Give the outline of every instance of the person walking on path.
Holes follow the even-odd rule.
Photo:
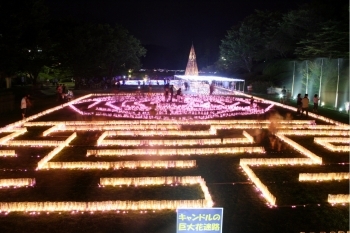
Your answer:
[[[25,95],[21,100],[21,105],[22,119],[24,120],[26,117],[27,101],[27,95]]]
[[[300,92],[297,96],[297,116],[300,116],[302,107],[302,100]]]
[[[62,92],[63,94],[62,84],[59,84],[56,88],[56,92],[57,96],[56,101],[62,101]]]
[[[313,112],[318,112],[318,106],[319,98],[317,94],[315,94],[313,100],[314,105],[313,108]]]
[[[308,117],[308,111],[309,103],[308,94],[305,94],[304,98],[301,100],[302,104],[302,110],[301,114],[302,116],[305,110],[306,113],[306,117]]]

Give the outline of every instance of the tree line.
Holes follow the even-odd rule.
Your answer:
[[[83,78],[100,78],[104,77],[109,78],[125,72],[131,69],[137,69],[141,67],[140,58],[146,54],[146,50],[141,44],[139,40],[129,33],[127,29],[120,25],[98,24],[83,22],[71,19],[63,19],[55,20],[50,18],[49,11],[45,4],[44,0],[31,0],[23,1],[15,0],[1,3],[0,9],[0,78],[3,79],[23,75],[31,78],[34,84],[37,82],[39,73],[44,69],[48,69],[57,74],[62,74],[73,77],[76,81],[76,85],[79,85],[79,80]]]
[[[224,39],[222,39],[220,47],[220,57],[216,63],[216,68],[227,74],[248,73],[253,73],[255,67],[260,64],[266,62],[276,59],[292,59],[299,60],[320,58],[321,57],[330,59],[339,58],[349,58],[349,6],[348,1],[340,1],[319,0],[301,6],[296,10],[292,10],[283,14],[279,12],[263,11],[256,10],[255,13],[245,18],[243,21],[229,29]]]

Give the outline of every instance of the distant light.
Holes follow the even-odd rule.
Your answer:
[[[340,113],[342,110],[343,112],[343,108],[339,108]]]
[[[321,106],[324,106],[326,104],[323,102],[322,101]]]
[[[282,98],[283,96],[284,95],[280,94],[279,97]]]

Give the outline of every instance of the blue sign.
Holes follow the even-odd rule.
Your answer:
[[[223,208],[196,208],[192,209],[180,208],[177,211],[177,224],[176,229],[177,229],[176,233],[196,233],[200,232],[211,233],[222,233],[223,212]]]

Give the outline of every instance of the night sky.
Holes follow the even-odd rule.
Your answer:
[[[97,23],[120,24],[141,42],[148,51],[147,55],[143,62],[144,66],[151,66],[146,68],[160,68],[177,69],[185,66],[192,42],[194,44],[200,68],[214,63],[218,59],[220,41],[225,38],[226,31],[241,21],[247,16],[253,13],[255,9],[277,11],[285,12],[292,9],[296,9],[304,3],[310,2],[310,0],[295,0],[291,1],[271,0],[214,0],[210,1],[206,0],[154,0],[150,1],[144,0],[58,0],[46,0],[51,14],[54,18],[65,17],[69,16],[80,20]],[[204,61],[200,59],[200,55],[206,53],[208,58]]]

